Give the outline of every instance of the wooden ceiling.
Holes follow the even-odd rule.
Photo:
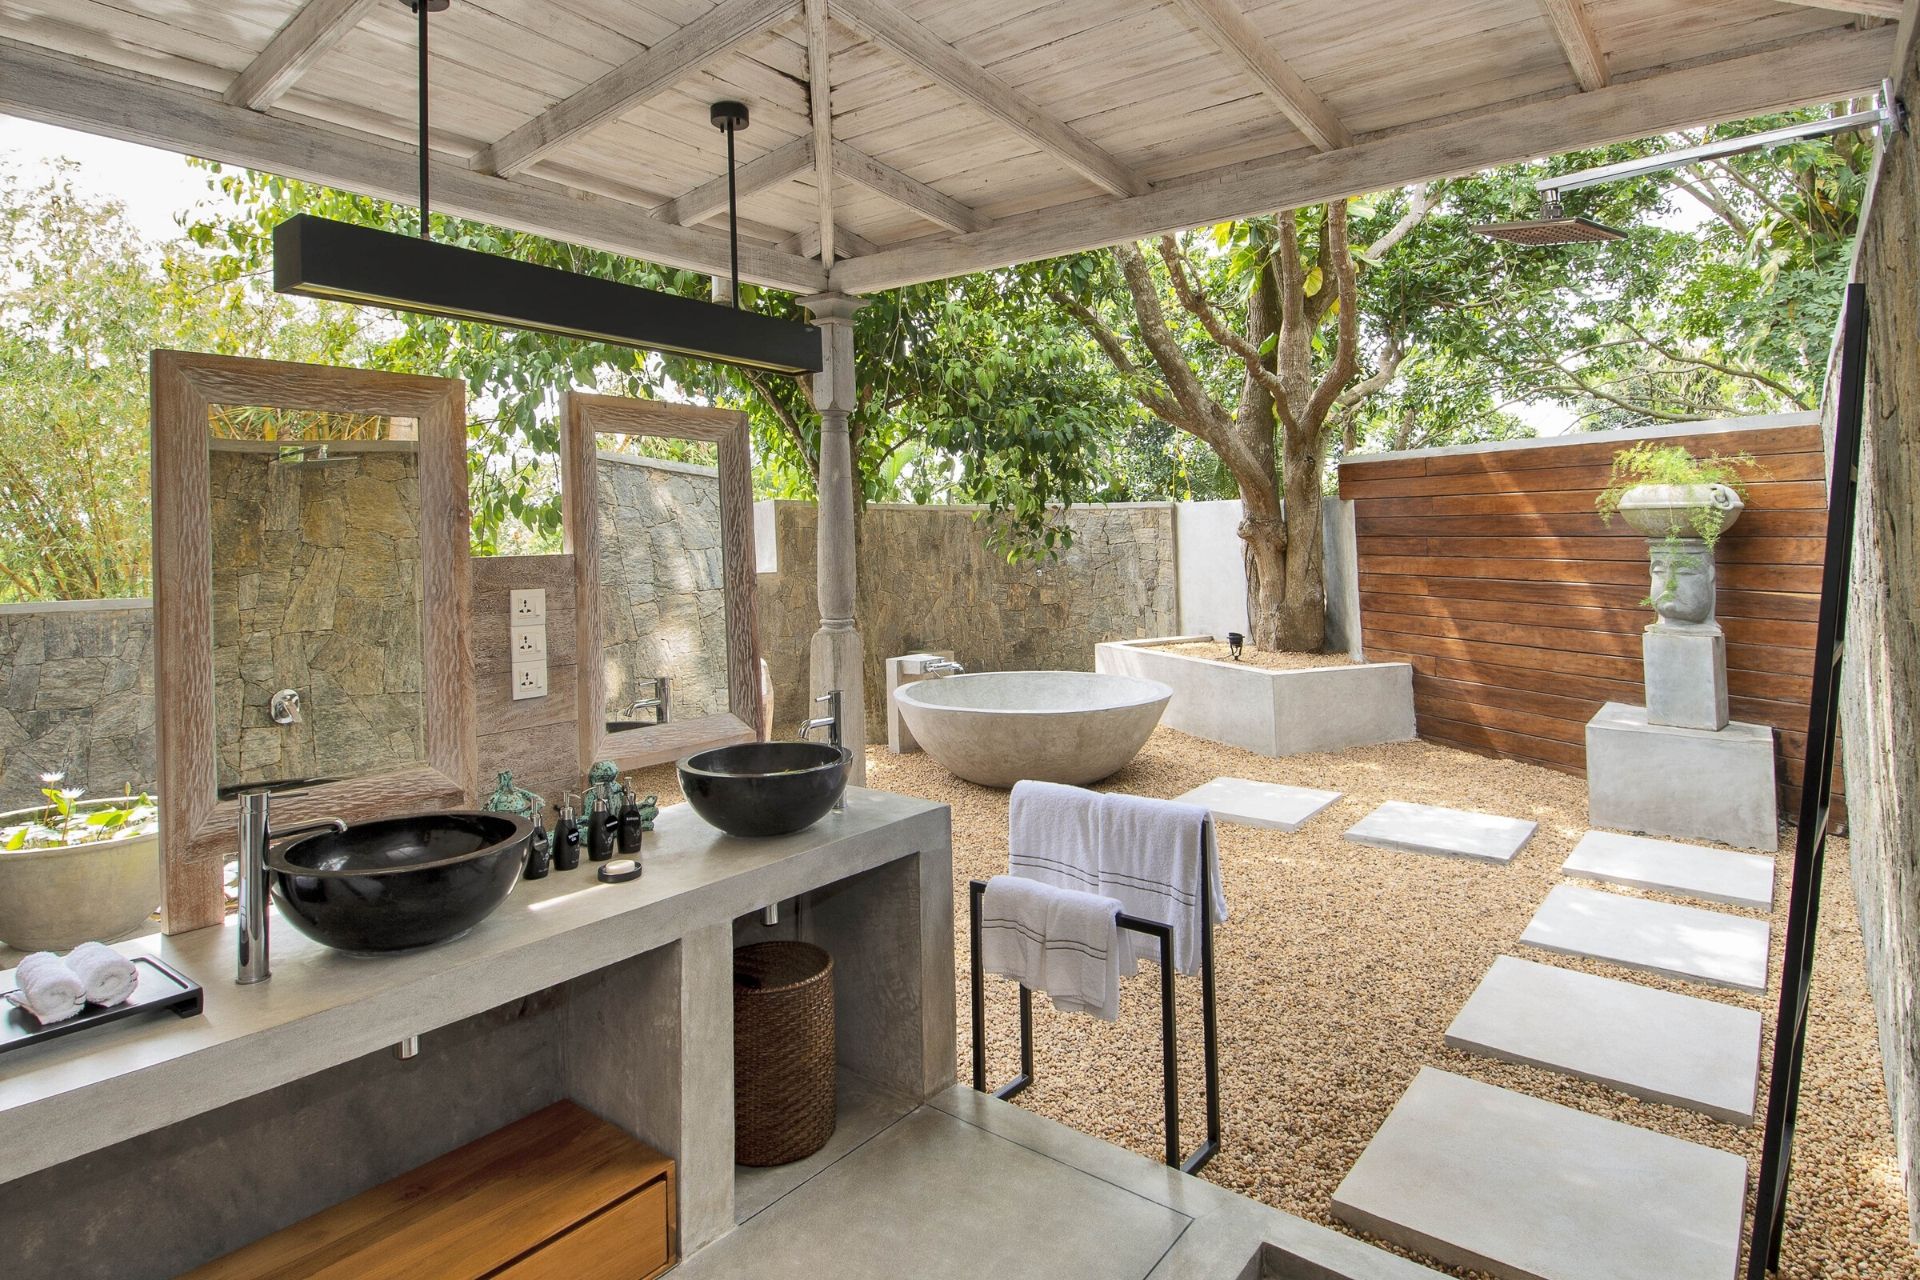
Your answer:
[[[701,271],[726,269],[724,141],[707,117],[714,100],[745,100],[753,123],[739,138],[743,277],[796,292],[866,292],[1367,190],[1871,90],[1889,70],[1901,0],[458,0],[431,20],[434,208]],[[416,24],[406,0],[0,0],[0,111],[410,202],[415,193]]]

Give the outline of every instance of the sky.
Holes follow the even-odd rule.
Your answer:
[[[178,217],[209,198],[206,172],[189,167],[187,160],[176,153],[0,115],[0,163],[17,167],[31,180],[50,171],[63,157],[78,164],[73,180],[77,188],[93,196],[121,201],[133,226],[144,236],[159,241],[179,236]],[[1555,403],[1511,405],[1511,411],[1542,435],[1562,434],[1573,425],[1573,413]]]

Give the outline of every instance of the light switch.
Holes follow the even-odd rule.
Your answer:
[[[547,666],[544,658],[527,662],[516,662],[512,668],[512,700],[519,700],[543,697],[547,694]]]
[[[512,626],[510,633],[510,647],[513,663],[521,663],[545,659],[547,655],[546,629],[543,623],[523,626]]]
[[[545,589],[510,590],[510,624],[516,627],[532,624],[545,624]]]

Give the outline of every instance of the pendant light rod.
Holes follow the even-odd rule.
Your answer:
[[[419,163],[419,217],[418,236],[423,239],[430,239],[429,210],[430,206],[429,87],[429,56],[430,0],[413,0],[417,15],[418,29],[418,141]]]
[[[712,104],[710,115],[712,122],[725,133],[727,153],[728,223],[731,278],[730,300],[733,307],[739,309],[739,243],[736,174],[735,134],[749,126],[749,113],[745,104],[737,101],[722,101]]]

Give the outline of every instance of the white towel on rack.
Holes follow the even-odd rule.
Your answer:
[[[1160,799],[1094,791],[1051,783],[1022,781],[1014,786],[1010,803],[1009,866],[1013,874],[1060,887],[1113,897],[1127,914],[1172,925],[1175,969],[1188,975],[1199,971],[1201,959],[1201,886],[1204,873],[1214,922],[1224,922],[1228,916],[1210,813],[1206,808]],[[1127,933],[1121,938],[1122,973],[1137,972],[1137,958],[1159,960],[1156,940]]]
[[[1121,908],[1118,900],[1056,887],[1022,877],[1003,875],[989,879],[981,903],[981,965],[985,972],[1014,979],[1032,990],[1046,992],[1057,1010],[1090,1014],[1108,1021],[1117,1021],[1119,1006],[1120,935],[1116,921]]]

